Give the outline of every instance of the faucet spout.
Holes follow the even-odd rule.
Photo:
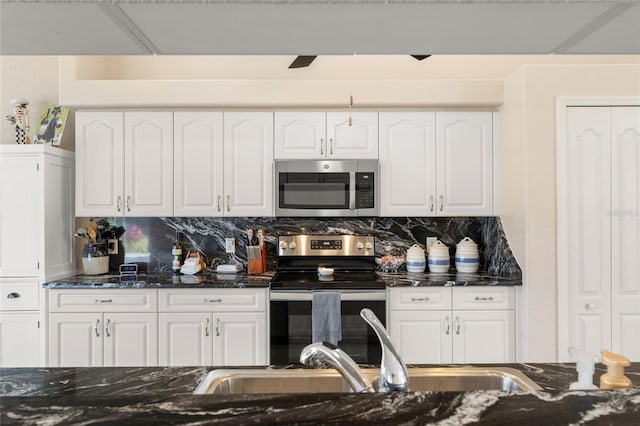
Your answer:
[[[353,359],[338,347],[328,342],[317,342],[306,346],[302,351],[300,357],[300,362],[308,366],[320,366],[327,365],[336,369],[343,377],[347,381],[353,392],[360,393],[370,393],[375,391],[371,383],[362,373]]]
[[[382,349],[379,390],[383,392],[401,391],[406,392],[408,388],[408,371],[398,352],[392,343],[390,337],[385,328],[374,313],[369,308],[363,308],[360,313],[361,317],[373,328],[379,339]]]

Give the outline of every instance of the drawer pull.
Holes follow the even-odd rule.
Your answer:
[[[94,303],[112,303],[112,299],[94,299]]]
[[[431,297],[420,297],[422,298],[415,297],[411,297],[411,301],[414,302],[423,302],[432,300],[429,298]]]
[[[485,297],[481,297],[475,296],[475,300],[478,301],[492,301],[494,300],[493,296]]]
[[[203,301],[203,303],[218,303],[222,302],[222,299],[220,298],[214,299],[210,299],[204,298]]]
[[[12,292],[7,295],[7,298],[12,299],[21,297],[20,296],[20,294],[16,292]]]

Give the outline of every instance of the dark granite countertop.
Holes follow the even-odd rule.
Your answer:
[[[0,424],[75,424],[80,423],[161,424],[209,424],[214,422],[240,424],[437,424],[449,425],[470,424],[597,424],[636,425],[640,415],[640,363],[633,363],[625,372],[636,388],[629,390],[601,391],[568,391],[569,384],[577,378],[574,364],[501,364],[521,371],[543,388],[537,392],[474,391],[470,392],[417,392],[381,394],[288,394],[223,396],[219,395],[191,395],[201,378],[213,368],[201,367],[110,368],[84,368],[0,369]],[[597,364],[594,379],[595,383],[604,370],[602,364]]]
[[[453,273],[442,274],[428,273],[410,273],[406,272],[392,273],[381,273],[378,274],[385,282],[389,286],[393,287],[410,286],[416,287],[435,286],[518,286],[522,285],[522,277],[513,278],[493,276],[486,273],[480,272],[471,274]]]

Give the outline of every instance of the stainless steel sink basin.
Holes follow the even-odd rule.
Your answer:
[[[223,369],[212,371],[205,376],[193,394],[262,394],[285,393],[342,393],[351,391],[348,385],[337,371],[333,369]],[[519,371],[508,367],[445,367],[443,368],[409,368],[409,391],[457,391],[490,390],[514,391],[521,390],[542,390],[539,386]],[[376,387],[380,369],[362,368],[363,373]]]

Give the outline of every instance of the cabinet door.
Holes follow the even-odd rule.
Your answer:
[[[437,214],[443,216],[460,215],[464,216],[493,215],[493,116],[491,112],[443,112],[436,113],[437,167]]]
[[[104,313],[104,365],[116,367],[127,366],[158,366],[158,318],[156,313]]]
[[[212,313],[159,313],[159,366],[191,366],[212,365],[213,357],[213,338]]]
[[[213,366],[232,366],[267,365],[266,312],[258,313],[213,313],[213,332],[214,336],[213,351]]]
[[[611,149],[611,250],[612,342],[612,351],[622,354],[634,361],[640,361],[640,183],[640,107],[611,107],[612,126]]]
[[[89,112],[81,111],[76,114],[76,175],[75,184],[76,216],[84,217],[101,216],[122,216],[124,208],[124,114],[120,112]]]
[[[124,170],[125,182],[125,216],[173,216],[173,113],[164,111],[158,112],[135,111],[137,112],[125,112],[125,166]]]
[[[4,313],[0,313],[0,367],[35,367],[40,366],[40,345],[39,314],[36,312],[18,312]]]
[[[174,119],[174,216],[222,216],[223,201],[223,112],[206,112],[174,112]]]
[[[267,112],[231,112],[224,115],[224,191],[225,195],[224,204],[224,215],[229,216],[273,216],[273,113]]]
[[[326,157],[327,146],[326,141],[326,114],[323,112],[275,112],[275,140],[274,142],[276,159],[321,159]]]
[[[390,336],[405,363],[450,363],[452,359],[452,333],[451,311],[390,311]]]
[[[515,315],[513,310],[506,311],[453,311],[453,363],[506,363],[515,362]]]
[[[378,158],[378,112],[327,112],[327,142],[326,146],[327,158],[342,159],[374,159]]]
[[[436,168],[435,112],[381,112],[379,117],[380,121],[380,142],[379,157],[381,181],[381,199],[380,216],[428,216],[435,215],[436,182],[435,178]]]
[[[38,276],[39,246],[39,224],[40,205],[38,196],[41,192],[37,159],[33,157],[7,157],[2,156],[0,168],[0,210],[0,277]]]
[[[49,364],[53,367],[84,367],[103,366],[103,314],[87,313],[56,313],[49,315]]]

